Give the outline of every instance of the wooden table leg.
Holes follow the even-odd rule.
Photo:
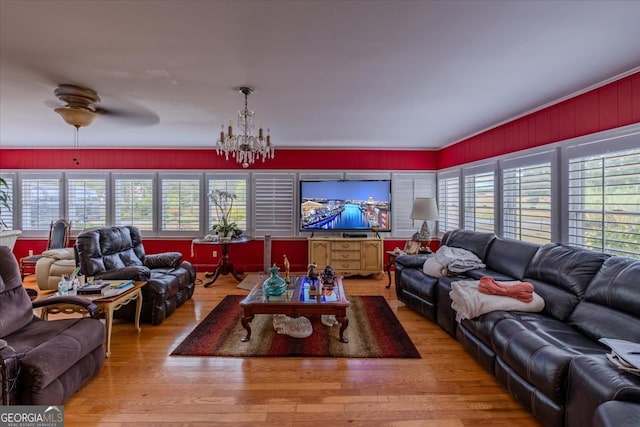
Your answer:
[[[348,326],[348,319],[346,315],[346,314],[343,316],[337,316],[337,319],[340,323],[340,332],[339,330],[340,338],[340,342],[344,343],[348,343],[349,342],[348,338],[344,337],[344,332]]]
[[[113,320],[113,304],[106,304],[105,318],[106,328],[106,338],[107,342],[106,349],[106,358],[110,358],[111,353],[110,349],[111,341],[111,335]]]
[[[247,335],[243,338],[241,340],[242,342],[246,342],[250,340],[251,335],[251,331],[250,322],[253,320],[254,316],[253,314],[245,314],[241,319],[241,323],[243,327],[247,332]]]
[[[141,289],[140,288],[137,292],[136,306],[135,323],[135,327],[138,333],[142,332],[141,331],[140,322],[140,318],[142,307],[143,298]]]

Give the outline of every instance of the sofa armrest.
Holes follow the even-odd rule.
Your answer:
[[[423,255],[401,255],[396,258],[396,263],[403,265],[404,267],[413,268],[418,268],[422,269],[424,263],[428,257],[433,256],[430,254],[425,254]]]
[[[148,267],[140,265],[133,265],[112,270],[108,270],[95,275],[95,279],[116,280],[126,280],[145,281],[149,280],[151,273],[150,269]]]
[[[86,310],[92,318],[99,319],[100,317],[100,312],[98,307],[90,299],[76,296],[56,296],[33,301],[32,305],[34,309],[48,306],[65,304],[68,305],[76,305],[81,307]]]
[[[0,339],[0,371],[1,387],[0,391],[1,397],[0,404],[6,406],[15,404],[15,397],[16,391],[15,382],[17,381],[19,372],[19,360],[22,355],[15,352],[14,348],[8,345],[5,340]]]
[[[182,258],[182,253],[178,252],[165,252],[165,253],[145,255],[143,262],[145,266],[151,269],[168,267],[169,268],[176,268]]]
[[[74,248],[58,248],[56,249],[50,249],[42,252],[42,256],[55,259],[53,260],[64,260],[62,259],[71,260],[75,259]]]

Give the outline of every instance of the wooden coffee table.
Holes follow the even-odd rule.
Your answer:
[[[293,279],[284,294],[279,296],[268,296],[263,292],[262,283],[258,283],[244,300],[239,303],[244,311],[241,323],[248,334],[241,340],[245,342],[251,339],[251,329],[250,324],[256,314],[284,314],[291,317],[314,315],[334,315],[340,324],[340,341],[347,344],[349,340],[343,336],[348,324],[346,309],[350,304],[345,295],[341,277],[336,278],[335,284],[330,294],[325,295],[321,292],[314,292],[311,288],[311,280],[305,276],[299,276]]]

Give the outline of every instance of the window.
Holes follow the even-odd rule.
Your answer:
[[[225,179],[222,177],[213,177],[208,180],[208,186],[209,192],[213,190],[219,190],[231,193],[236,196],[230,215],[230,220],[235,223],[240,230],[246,231],[248,226],[247,215],[247,181],[245,178],[239,179]],[[209,218],[208,219],[208,231],[214,225],[220,222],[213,204],[209,198],[208,203]]]
[[[464,179],[464,229],[486,232],[494,232],[495,213],[494,190],[494,171],[466,175]]]
[[[200,232],[200,215],[201,181],[199,178],[190,178],[182,177],[178,178],[166,177],[161,177],[161,207],[160,211],[161,219],[161,224],[160,231],[181,232]]]
[[[423,221],[413,220],[410,217],[414,201],[416,197],[435,197],[435,174],[400,174],[393,174],[392,183],[393,187],[392,192],[392,209],[393,231],[395,236],[410,236],[420,229]],[[432,221],[428,221],[433,235],[436,235],[435,228]]]
[[[261,234],[290,235],[294,229],[294,213],[296,210],[294,206],[294,191],[295,175],[291,173],[271,174],[256,173],[254,177],[253,185],[255,193],[255,206],[254,210],[255,230],[257,234]]]
[[[438,201],[439,223],[439,232],[443,233],[447,231],[454,230],[460,228],[460,181],[458,173],[454,174],[438,175]]]
[[[138,177],[132,176],[116,175],[114,179],[114,221],[115,225],[134,225],[142,231],[151,231],[154,229],[153,224],[154,217],[153,213],[154,199],[153,195],[154,181],[153,177],[140,176]]]
[[[22,230],[49,230],[51,222],[61,218],[60,177],[29,177],[22,180],[21,184],[22,226]]]
[[[75,178],[69,178],[67,190],[67,203],[68,211],[67,220],[71,222],[74,229],[81,230],[93,227],[105,226],[107,224],[106,213],[106,178],[87,179]]]
[[[505,168],[502,173],[503,230],[503,236],[510,238],[544,244],[551,241],[551,219],[552,214],[551,203],[551,162],[547,162],[528,166]]]
[[[568,218],[568,240],[570,244],[597,251],[624,256],[640,257],[640,148],[586,155],[571,156],[573,150],[569,149]]]

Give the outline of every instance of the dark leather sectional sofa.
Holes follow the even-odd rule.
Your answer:
[[[76,260],[84,275],[105,279],[130,279],[148,282],[142,289],[143,299],[141,320],[158,326],[181,305],[194,294],[196,273],[191,263],[182,260],[182,254],[178,252],[169,252],[158,254],[146,254],[139,229],[133,226],[116,226],[86,230],[78,235],[75,245]],[[132,318],[134,314],[133,303],[113,313],[117,317]]]
[[[396,293],[400,301],[438,324],[458,341],[545,426],[584,427],[594,425],[636,425],[624,423],[640,421],[640,377],[621,371],[606,359],[607,347],[597,341],[601,337],[622,339],[640,343],[640,260],[604,254],[555,243],[540,245],[498,237],[493,234],[462,230],[455,230],[444,234],[441,244],[466,249],[477,255],[487,267],[469,271],[459,276],[430,277],[423,272],[422,267],[427,256],[400,256],[396,258],[395,273]],[[546,302],[543,312],[492,311],[473,319],[456,322],[456,313],[451,307],[451,283],[458,280],[478,279],[484,275],[498,280],[520,280],[532,283],[535,290]]]

